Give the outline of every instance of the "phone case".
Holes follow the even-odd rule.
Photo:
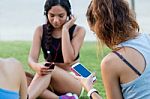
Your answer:
[[[55,65],[54,63],[45,63],[45,66],[48,67],[50,68],[48,69],[54,69]]]
[[[86,74],[90,75],[91,73],[85,66],[78,62],[78,63],[73,64],[71,68],[72,71],[78,76],[83,76],[84,78],[83,74],[84,73],[78,69],[78,71],[76,68],[79,68],[83,70],[84,71],[85,71]]]
[[[76,72],[72,67],[71,70],[74,74],[75,73],[76,76],[82,76],[80,74]]]
[[[78,62],[78,63],[73,64],[71,68],[71,71],[75,73],[76,76],[84,76],[80,74],[79,71],[78,71],[74,68],[79,65],[82,67],[83,67],[82,70],[84,67],[85,70],[86,72],[87,70],[87,74],[89,74],[87,77],[90,75],[91,75],[91,73],[85,66]],[[93,77],[93,82],[97,81],[96,80],[96,76]],[[81,72],[81,71],[80,70],[80,72]],[[82,73],[83,73],[83,72],[82,71]],[[84,71],[84,70],[83,70],[83,71]]]

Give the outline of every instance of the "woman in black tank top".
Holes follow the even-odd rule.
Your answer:
[[[44,25],[37,27],[37,28],[34,35],[31,49],[29,55],[28,61],[29,65],[36,73],[34,77],[29,86],[28,91],[29,95],[29,99],[39,97],[45,99],[55,99],[60,98],[62,99],[67,97],[68,98],[72,98],[76,97],[74,95],[70,96],[64,95],[67,93],[71,93],[75,94],[79,97],[81,90],[81,86],[79,82],[69,73],[70,69],[70,64],[79,59],[79,52],[83,42],[85,35],[85,30],[81,27],[75,24],[74,23],[76,19],[72,14],[71,16],[71,7],[69,1],[70,0],[46,0],[44,8],[45,12],[44,13],[46,17],[47,21]],[[45,63],[43,64],[39,63],[39,57],[41,49],[42,49],[45,61]],[[48,67],[52,62],[54,70]]]

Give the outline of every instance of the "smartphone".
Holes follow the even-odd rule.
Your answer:
[[[85,65],[84,67],[81,63],[77,62],[79,63],[74,63],[76,64],[72,65],[71,70],[73,72],[78,76],[81,76],[86,78],[91,75],[91,73],[86,67],[85,69]],[[96,76],[93,77],[93,82],[96,81]]]
[[[49,63],[45,63],[44,66],[49,67],[49,69],[54,69],[55,65],[54,63],[48,62]]]

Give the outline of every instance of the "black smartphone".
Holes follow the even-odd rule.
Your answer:
[[[77,62],[79,63],[74,63],[76,64],[72,65],[71,70],[73,72],[78,76],[81,76],[86,78],[91,75],[91,73],[86,67],[85,69],[85,65],[84,67],[81,63]],[[96,81],[96,77],[97,76],[93,77],[93,82]]]
[[[54,63],[48,62],[49,63],[45,63],[44,66],[49,67],[49,69],[54,69],[55,65]]]

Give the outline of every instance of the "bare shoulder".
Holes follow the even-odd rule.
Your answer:
[[[0,62],[1,68],[2,66],[4,70],[14,71],[15,69],[16,72],[22,70],[21,71],[23,70],[23,66],[21,62],[15,58],[2,58],[4,59],[0,59]],[[16,70],[17,70],[18,71],[16,71]]]
[[[43,26],[41,25],[39,26],[37,26],[35,30],[35,34],[33,35],[37,35],[41,37],[43,33]]]
[[[76,27],[76,31],[85,31],[85,28],[81,26],[77,25]]]
[[[6,58],[6,60],[5,58],[6,62],[19,64],[20,63],[19,60],[18,60],[15,58]]]
[[[15,58],[7,58],[5,62],[6,66],[9,66],[10,69],[12,67],[13,68],[18,70],[22,70],[23,68],[23,66],[21,62]],[[10,68],[10,63],[11,65],[11,66]]]
[[[42,32],[43,31],[43,27],[44,26],[40,25],[36,27],[36,31]]]
[[[101,63],[101,66],[106,66],[104,67],[109,66],[113,64],[114,64],[114,62],[115,58],[114,60],[115,56],[112,52],[110,53],[104,57]]]
[[[4,64],[9,63],[19,63],[19,61],[15,58],[0,58],[0,63],[6,63]]]
[[[75,35],[80,35],[85,36],[85,34],[86,32],[84,27],[77,25],[74,32],[75,32]]]
[[[119,71],[119,67],[118,69],[119,65],[117,56],[113,53],[112,52],[110,53],[106,56],[104,57],[101,63],[101,69],[103,73],[106,73],[118,75],[117,74]]]

